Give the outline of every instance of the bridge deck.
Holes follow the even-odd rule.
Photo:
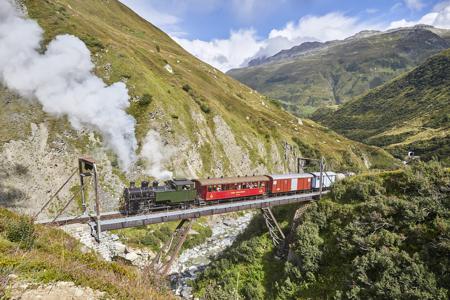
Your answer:
[[[106,231],[133,227],[137,227],[146,225],[186,219],[198,218],[198,217],[214,215],[251,209],[257,209],[282,205],[311,201],[315,197],[319,195],[319,191],[310,193],[273,197],[265,199],[250,200],[237,202],[233,202],[214,205],[209,205],[188,209],[171,211],[167,211],[142,215],[132,216],[102,220],[100,222],[101,231]],[[95,222],[91,222],[91,226],[96,227]],[[322,191],[323,195],[328,191]]]

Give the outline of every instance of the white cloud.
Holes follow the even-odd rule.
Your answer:
[[[239,66],[243,63],[245,59],[254,55],[261,47],[263,43],[257,39],[255,31],[251,29],[246,30],[232,31],[228,39],[216,39],[209,41],[195,40],[191,40],[179,38],[174,38],[178,43],[188,51],[202,60],[223,71]]]
[[[450,29],[450,1],[446,1],[436,4],[432,11],[428,13],[423,16],[418,20],[414,20],[410,21],[404,19],[391,22],[388,28],[390,29],[394,28],[403,27],[413,26],[418,24],[422,24],[431,25],[440,28],[445,28]]]
[[[307,16],[303,17],[296,23],[292,22],[288,23],[284,28],[271,30],[267,38],[263,39],[258,38],[255,31],[251,29],[235,31],[232,31],[228,39],[217,39],[209,41],[193,40],[175,38],[176,41],[187,50],[202,60],[224,71],[245,65],[250,60],[257,57],[271,56],[284,49],[287,49],[306,41],[326,41],[346,38],[362,30],[369,29],[380,29],[380,25],[363,22],[354,17],[350,17],[338,12],[334,12],[321,16]]]
[[[404,0],[405,4],[409,9],[418,11],[422,9],[425,5],[421,0]]]
[[[124,4],[140,15],[140,16],[156,26],[164,30],[168,33],[172,35],[182,36],[185,32],[181,31],[178,25],[181,21],[181,19],[175,15],[166,13],[159,11],[153,7],[150,3],[138,0],[119,0]]]
[[[380,27],[378,25],[361,22],[358,18],[345,16],[344,14],[338,12],[334,12],[321,16],[305,16],[300,19],[297,24],[293,23],[288,23],[284,29],[280,30],[273,29],[269,34],[269,38],[279,37],[284,37],[290,40],[294,40],[300,38],[306,38],[315,39],[321,41],[325,41],[345,38],[358,32],[365,29],[376,29]]]

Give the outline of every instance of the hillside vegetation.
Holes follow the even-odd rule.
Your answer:
[[[156,161],[161,161],[176,176],[188,177],[257,174],[294,171],[296,154],[325,155],[331,167],[344,170],[360,170],[389,167],[396,163],[386,151],[351,141],[309,120],[301,121],[281,109],[277,103],[241,84],[187,53],[167,35],[116,0],[65,0],[43,1],[23,0],[29,17],[37,21],[45,31],[42,50],[58,34],[73,34],[85,42],[92,54],[96,74],[109,84],[119,81],[125,82],[129,91],[131,106],[127,111],[137,120],[136,135],[140,151],[150,129],[158,132],[161,138],[161,145],[155,147]],[[119,170],[116,156],[103,147],[99,135],[86,130],[74,131],[64,117],[58,119],[43,112],[39,104],[22,99],[6,88],[0,88],[0,192],[2,204],[22,209],[27,212],[35,210],[44,202],[50,192],[68,177],[78,155],[91,155],[97,160],[101,177],[101,197],[104,210],[117,209],[118,198],[127,179],[142,180],[147,166],[139,159],[128,175]]]
[[[241,238],[209,267],[195,282],[198,295],[210,299],[228,299],[226,295],[237,295],[244,299],[315,299],[319,298],[354,299],[448,299],[450,287],[449,269],[450,265],[450,172],[435,162],[427,164],[422,163],[396,171],[367,174],[348,178],[333,187],[331,195],[310,205],[300,219],[300,223],[293,231],[293,241],[290,245],[288,258],[285,262],[273,259],[274,252],[261,218],[258,225],[248,228],[245,239]]]
[[[419,64],[432,55],[450,47],[450,39],[448,35],[448,30],[442,30],[429,27],[417,26],[412,28],[397,29],[386,32],[363,32],[355,36],[342,41],[333,41],[325,43],[311,43],[295,47],[289,50],[285,50],[270,58],[266,59],[266,63],[256,66],[232,70],[228,74],[264,94],[280,101],[286,109],[300,116],[308,116],[319,107],[338,105],[346,102],[384,83]]]
[[[172,299],[170,292],[161,279],[156,278],[152,271],[140,272],[136,268],[117,262],[105,262],[94,253],[85,250],[79,242],[61,230],[44,226],[35,225],[26,217],[19,216],[5,209],[0,208],[0,299],[8,299],[11,291],[9,290],[12,283],[9,279],[11,274],[18,276],[18,280],[30,282],[36,284],[44,284],[56,281],[70,281],[78,285],[106,292],[108,298],[119,299]]]
[[[324,110],[318,111],[313,117],[327,126],[352,139],[383,147],[398,157],[405,156],[408,150],[412,150],[424,160],[429,160],[435,156],[450,165],[450,50],[447,50],[429,59],[421,65],[408,73],[370,92],[356,100],[345,104],[336,111]]]

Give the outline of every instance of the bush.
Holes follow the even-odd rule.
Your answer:
[[[149,233],[143,237],[141,241],[142,244],[146,246],[155,247],[160,247],[161,243],[161,240],[156,237],[153,233]]]
[[[339,182],[332,187],[331,196],[333,199],[343,203],[350,203],[366,201],[371,197],[384,194],[386,191],[382,184],[381,179],[379,178],[369,176],[361,177],[350,178],[346,180]]]
[[[86,45],[90,48],[96,49],[97,50],[101,50],[105,48],[105,47],[100,40],[99,41],[96,37],[89,35],[87,35],[81,38]]]
[[[26,217],[21,217],[17,220],[12,220],[7,226],[5,231],[7,239],[12,242],[19,243],[20,247],[24,249],[29,249],[33,246],[35,239],[35,230],[33,222],[30,218]]]
[[[207,105],[203,103],[201,104],[200,105],[201,110],[205,113],[210,113],[211,110],[208,105]]]
[[[147,93],[143,95],[139,102],[139,105],[142,106],[146,106],[150,105],[153,100],[153,96]]]
[[[189,84],[184,84],[182,87],[182,88],[185,92],[189,92],[193,89],[192,88]]]

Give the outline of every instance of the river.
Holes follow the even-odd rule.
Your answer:
[[[212,229],[212,233],[211,237],[207,239],[205,243],[184,251],[173,265],[170,274],[171,283],[173,292],[184,299],[193,299],[192,292],[192,288],[189,284],[189,281],[194,280],[206,267],[210,263],[212,259],[218,255],[233,243],[237,236],[246,228],[253,216],[255,212],[248,212],[240,216],[229,216],[225,215],[213,217],[209,223]]]

